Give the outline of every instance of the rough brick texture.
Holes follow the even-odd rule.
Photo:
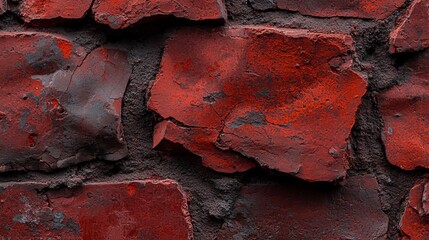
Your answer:
[[[19,7],[19,13],[24,21],[29,22],[36,20],[49,20],[58,18],[67,19],[77,19],[82,18],[89,9],[93,0],[22,0]]]
[[[368,175],[348,179],[347,183],[339,189],[325,189],[318,187],[308,186],[301,183],[287,184],[253,184],[242,188],[231,218],[224,224],[217,239],[269,239],[273,237],[277,239],[314,239],[317,235],[317,239],[380,239],[384,237],[387,231],[388,219],[381,209],[381,205],[378,196],[378,185],[376,179]]]
[[[428,27],[429,21],[429,0],[418,0],[412,2],[407,11],[401,18],[394,30],[390,36],[390,52],[392,53],[416,51],[429,47],[429,31]]]
[[[233,27],[214,31],[198,30],[184,30],[179,32],[168,42],[161,65],[161,71],[150,92],[149,107],[166,119],[172,118],[185,126],[154,133],[155,145],[163,138],[176,138],[168,135],[188,135],[176,142],[203,158],[205,165],[222,172],[231,172],[230,165],[234,164],[236,170],[245,170],[249,164],[247,158],[237,163],[237,157],[228,151],[220,158],[221,150],[231,150],[256,161],[263,166],[293,175],[309,181],[334,181],[345,176],[348,162],[345,158],[346,140],[353,125],[355,113],[366,88],[366,81],[349,67],[352,63],[347,51],[352,51],[352,40],[348,35],[332,34],[317,34],[299,30],[252,27]],[[217,166],[222,160],[230,162],[227,169]],[[199,131],[206,131],[206,137],[202,140]],[[200,141],[209,146],[201,150]]]
[[[404,84],[388,90],[379,96],[380,109],[384,120],[384,127],[383,136],[385,143],[387,157],[390,163],[407,170],[411,170],[422,167],[429,168],[429,107],[429,51],[425,51],[416,59],[407,64],[411,75]]]
[[[131,72],[131,68],[127,61],[126,53],[102,47],[86,53],[84,49],[64,38],[49,34],[29,33],[8,33],[2,32],[0,36],[0,45],[9,47],[0,50],[0,62],[4,63],[0,71],[2,87],[0,91],[2,102],[0,109],[0,171],[5,171],[29,169],[38,169],[49,170],[54,168],[63,167],[98,158],[109,160],[119,160],[127,154],[127,150],[122,134],[120,121],[122,98]]]
[[[400,226],[403,233],[405,239],[422,240],[428,239],[429,233],[429,223],[428,219],[429,211],[429,205],[428,201],[429,195],[429,186],[428,180],[429,179],[425,178],[418,181],[411,190],[409,196],[406,206],[405,211],[401,218]]]
[[[292,11],[296,11],[302,14],[321,17],[345,17],[366,18],[383,19],[387,17],[404,4],[406,0],[380,0],[376,1],[372,0],[356,0],[352,1],[334,0],[276,0],[278,8]]]
[[[65,0],[0,0],[0,240],[75,240],[144,240],[172,239],[176,240],[335,239],[356,239],[429,240],[429,39],[428,34],[429,0]]]
[[[95,0],[94,4],[92,8],[97,22],[108,24],[110,27],[115,29],[124,28],[136,23],[143,18],[152,16],[169,15],[180,18],[184,18],[192,20],[223,20],[226,16],[226,11],[222,1],[218,0],[198,0],[194,1],[186,0],[175,1],[171,0],[164,1],[156,0],[137,0],[133,1],[125,0]]]
[[[110,183],[112,182],[87,184],[76,189],[54,190],[44,191],[45,185],[38,183],[12,183],[1,186],[0,201],[1,214],[0,219],[2,226],[0,230],[0,236],[6,239],[119,239],[191,239],[192,235],[192,225],[190,221],[186,197],[178,184],[170,180],[157,181],[153,180],[141,181]]]

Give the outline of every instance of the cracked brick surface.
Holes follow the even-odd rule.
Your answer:
[[[379,95],[378,98],[380,109],[384,122],[384,126],[383,137],[386,149],[387,158],[390,163],[406,170],[413,170],[419,168],[429,168],[429,107],[429,74],[429,51],[425,51],[412,61],[407,62],[407,66],[411,75],[404,84],[392,88]]]
[[[10,183],[1,185],[0,200],[1,220],[0,236],[7,239],[125,239],[192,239],[192,225],[190,221],[186,196],[177,183],[171,180],[146,180],[144,181],[91,183],[74,189],[54,190],[44,190],[45,185],[41,183]]]
[[[231,172],[231,168],[224,169],[218,167],[220,150],[224,150],[223,160],[235,165],[235,171],[245,170],[251,166],[249,160],[254,160],[263,166],[296,176],[309,181],[334,181],[344,177],[348,166],[346,158],[346,141],[353,125],[356,110],[366,89],[366,81],[350,68],[352,61],[348,52],[353,51],[352,40],[349,36],[340,34],[319,34],[301,30],[282,29],[246,26],[217,29],[212,31],[189,29],[181,31],[169,40],[162,60],[160,72],[150,92],[148,107],[166,119],[173,119],[179,123],[179,127],[172,127],[167,131],[154,131],[154,146],[164,138],[170,141],[178,135],[187,135],[175,143],[180,144],[201,157],[206,166],[222,172]],[[202,151],[199,143],[201,130],[206,131],[206,137],[202,141],[209,146]],[[241,154],[242,161],[237,162]]]
[[[0,62],[4,65],[0,70],[2,87],[0,91],[2,102],[0,109],[0,170],[4,171],[38,169],[47,170],[64,167],[98,158],[108,160],[118,160],[127,155],[127,149],[122,134],[120,119],[122,99],[131,71],[131,67],[128,63],[126,53],[116,50],[103,47],[98,48],[89,53],[82,48],[64,38],[55,35],[36,33],[8,33],[2,32],[0,36],[0,45],[7,47],[0,50]]]
[[[429,47],[429,30],[427,27],[429,23],[429,0],[414,0],[408,8],[405,14],[401,17],[397,23],[395,28],[390,35],[390,52],[395,53],[408,52],[421,50],[425,48]]]
[[[166,15],[198,21],[205,20],[224,20],[226,17],[226,11],[222,0],[196,0],[192,1],[188,0],[181,0],[177,1],[171,0],[164,1],[156,0],[136,0],[132,1],[124,0],[95,0],[94,4],[92,8],[95,18],[97,22],[109,25],[112,28],[117,29],[124,28],[136,23],[141,19],[152,16],[159,16]]]
[[[429,195],[429,187],[428,178],[418,180],[411,190],[409,194],[409,198],[406,204],[405,210],[401,218],[400,226],[401,230],[404,235],[404,239],[421,240],[427,239],[429,235],[429,223],[428,219],[429,211],[429,205],[428,201]]]
[[[388,217],[383,213],[378,195],[379,187],[375,178],[369,175],[348,178],[344,186],[338,189],[323,189],[319,187],[306,185],[301,183],[265,184],[253,184],[245,186],[241,189],[239,198],[236,202],[231,219],[227,220],[220,231],[217,239],[314,239],[317,235],[317,239],[385,239],[388,223]]]

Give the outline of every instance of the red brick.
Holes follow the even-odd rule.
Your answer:
[[[246,159],[235,153],[222,151],[213,144],[216,141],[218,133],[216,130],[208,129],[192,129],[184,127],[180,127],[169,121],[163,121],[155,126],[153,142],[153,147],[161,147],[161,149],[171,148],[171,150],[178,150],[173,146],[180,145],[191,152],[201,157],[203,165],[220,172],[230,173],[239,172],[243,172],[255,167],[256,165],[253,161]]]
[[[412,170],[418,168],[429,168],[429,118],[428,120],[429,110],[429,51],[426,51],[416,59],[407,64],[411,71],[411,75],[407,82],[400,86],[396,86],[378,96],[379,106],[383,117],[384,123],[383,139],[384,139],[387,157],[390,163],[406,170]]]
[[[429,25],[429,0],[414,0],[411,4],[406,12],[404,16],[401,17],[396,26],[394,30],[390,36],[390,52],[393,53],[416,51],[429,47],[429,30],[427,26]]]
[[[404,0],[355,0],[351,1],[337,0],[322,0],[324,1],[316,0],[277,0],[277,8],[293,11],[296,11],[302,14],[307,15],[321,17],[349,17],[369,19],[383,19],[389,16],[406,2]]]
[[[6,13],[7,7],[7,1],[5,0],[0,0],[0,15],[4,13],[5,11]]]
[[[180,30],[167,44],[161,65],[161,70],[150,92],[149,107],[166,119],[174,119],[187,129],[187,137],[182,139],[180,143],[198,155],[202,155],[200,151],[188,146],[208,141],[225,152],[232,150],[242,155],[255,160],[262,166],[288,173],[309,181],[332,181],[344,177],[348,166],[345,156],[346,140],[354,123],[355,112],[366,89],[366,81],[351,69],[351,61],[347,51],[353,51],[351,38],[347,35],[311,33],[303,30],[295,30],[255,27],[233,27],[210,31],[194,29]],[[209,161],[216,163],[217,159],[211,159],[211,155],[219,155],[219,150],[212,147],[205,149],[205,165],[210,166]],[[201,141],[192,131],[210,131],[210,136]],[[171,128],[171,135],[182,135],[174,132],[181,128]],[[154,136],[159,138],[170,136]]]
[[[0,45],[4,47],[0,51],[0,72],[2,84],[0,95],[2,102],[0,106],[0,171],[39,169],[47,170],[91,160],[97,158],[109,160],[117,160],[122,158],[128,153],[122,134],[120,121],[122,97],[131,73],[131,67],[128,63],[126,53],[119,51],[102,47],[93,51],[87,56],[83,48],[78,46],[59,36],[37,33],[0,33]]]
[[[429,179],[425,178],[418,181],[415,185],[410,192],[408,201],[404,212],[401,218],[400,224],[400,228],[404,236],[404,239],[419,240],[427,240],[429,235],[429,218],[428,220],[429,213],[428,209],[429,189]]]
[[[137,0],[133,1],[123,0],[95,0],[94,4],[92,8],[97,22],[109,25],[112,29],[118,29],[125,28],[136,23],[142,19],[147,17],[167,15],[196,21],[207,20],[222,20],[226,19],[226,11],[222,0],[180,0],[176,1],[172,0],[163,1],[159,0]]]
[[[301,183],[263,184],[251,184],[243,187],[231,216],[223,225],[217,239],[327,239],[385,239],[388,226],[388,218],[381,209],[378,193],[378,184],[374,177],[367,175],[350,177],[343,187],[336,189],[323,189],[319,186],[308,185]]]
[[[19,7],[19,13],[25,22],[30,22],[34,20],[49,20],[58,18],[65,19],[77,19],[82,18],[89,9],[93,0],[21,0]]]
[[[43,189],[44,185],[32,183],[12,183],[3,185],[0,195],[0,208],[2,213],[0,217],[0,237],[6,239],[115,239],[119,240],[138,239],[192,239],[192,227],[189,215],[186,196],[177,183],[170,180],[157,181],[153,180],[146,181],[140,181],[113,183],[93,183],[74,189],[49,190]]]

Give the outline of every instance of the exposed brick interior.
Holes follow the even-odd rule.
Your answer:
[[[429,0],[194,0],[0,0],[0,239],[113,239],[359,239],[429,239],[429,123]]]

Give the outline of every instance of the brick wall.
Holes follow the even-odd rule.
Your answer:
[[[329,0],[174,0],[0,0],[0,239],[113,239],[429,239],[429,164],[429,49],[429,0]]]

